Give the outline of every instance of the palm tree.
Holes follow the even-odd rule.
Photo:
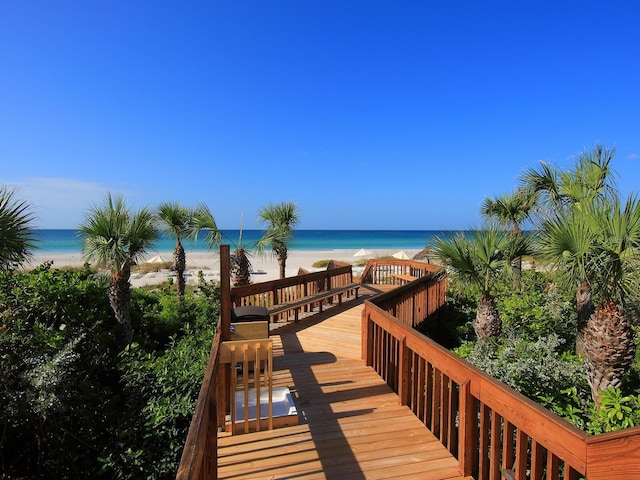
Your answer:
[[[575,273],[576,291],[575,300],[578,318],[578,331],[593,311],[592,295],[588,271],[578,272],[582,265],[588,265],[579,258],[588,253],[590,238],[583,222],[576,220],[582,214],[586,214],[616,196],[614,173],[610,165],[615,153],[615,149],[610,150],[600,145],[595,145],[592,149],[583,151],[572,168],[564,171],[542,162],[539,170],[531,168],[520,177],[522,189],[537,194],[537,223],[545,238],[541,239],[541,245],[546,245],[542,257],[553,261],[559,255],[570,256],[574,261],[564,263],[566,268],[567,264],[575,265],[569,268]],[[581,352],[581,341],[576,346],[579,353]]]
[[[184,296],[185,286],[185,281],[184,274],[186,267],[186,254],[183,246],[181,240],[188,237],[191,232],[193,221],[193,211],[183,206],[176,202],[168,202],[160,204],[157,210],[157,216],[162,226],[167,233],[176,238],[176,243],[173,254],[173,263],[177,278],[177,288],[178,298],[180,299]]]
[[[87,215],[78,229],[83,240],[83,253],[87,260],[95,260],[99,267],[107,268],[112,272],[108,293],[109,301],[119,327],[118,340],[124,347],[132,342],[132,330],[130,316],[130,279],[131,267],[152,247],[158,236],[158,231],[154,223],[155,218],[151,210],[144,208],[136,212],[130,211],[122,197],[113,198],[109,192],[104,206],[96,206]]]
[[[577,342],[585,358],[593,398],[598,406],[601,391],[610,387],[620,388],[624,372],[633,360],[635,351],[634,336],[631,326],[631,321],[625,311],[627,299],[636,294],[640,284],[637,259],[640,246],[640,204],[636,197],[629,197],[623,209],[619,199],[604,201],[590,209],[586,209],[545,222],[541,237],[541,253],[547,258],[555,258],[561,272],[578,285],[578,300],[584,304],[580,310]],[[593,297],[597,299],[597,306],[592,302]]]
[[[495,220],[499,226],[510,228],[513,236],[514,246],[526,246],[526,242],[524,239],[524,234],[521,227],[522,223],[529,219],[532,210],[536,201],[536,193],[524,190],[519,190],[512,194],[505,194],[494,199],[486,197],[481,208],[481,212],[485,217]],[[522,286],[521,282],[522,274],[522,255],[528,253],[516,247],[513,251],[514,257],[511,263],[514,268],[514,278],[513,282],[515,290],[522,291]]]
[[[475,286],[480,289],[481,295],[478,301],[476,317],[473,326],[479,340],[484,341],[500,335],[502,324],[492,291],[495,280],[502,274],[507,263],[506,251],[509,247],[509,233],[491,226],[486,229],[473,231],[468,238],[463,232],[450,239],[435,237],[434,242],[435,256],[446,265],[456,272],[460,281],[466,284]]]
[[[15,190],[10,190],[5,185],[0,188],[0,269],[6,270],[17,267],[30,257],[35,246],[36,240],[31,225],[35,218],[35,215],[29,211],[31,205],[15,198]]]
[[[244,246],[242,240],[243,235],[242,224],[242,220],[241,222],[238,243],[231,256],[231,276],[233,287],[247,285],[251,283],[250,274],[251,276],[252,267],[249,256],[250,256],[249,251]]]
[[[257,246],[259,250],[263,250],[266,246],[270,246],[278,261],[280,273],[280,279],[285,278],[286,262],[288,255],[288,246],[292,236],[292,229],[299,221],[299,214],[296,206],[294,202],[283,202],[279,204],[270,204],[262,208],[259,212],[259,219],[263,222],[269,223],[265,234],[259,242]]]

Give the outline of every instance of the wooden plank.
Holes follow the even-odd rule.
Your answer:
[[[402,281],[409,282],[416,280],[419,278],[411,275],[390,273],[390,276],[391,277],[402,280]]]

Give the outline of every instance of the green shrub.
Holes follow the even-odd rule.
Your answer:
[[[48,264],[27,273],[0,272],[0,426],[0,478],[92,478],[102,475],[108,478],[174,478],[210,349],[212,336],[219,314],[219,287],[204,282],[178,306],[175,293],[133,291],[132,306],[135,345],[123,353],[119,352],[115,340],[115,321],[107,299],[108,280],[86,268],[79,270],[52,270]]]
[[[619,389],[610,388],[601,392],[601,409],[592,409],[590,421],[587,426],[588,432],[592,434],[598,434],[632,427],[640,425],[640,395],[623,395]]]
[[[553,334],[534,341],[517,337],[506,337],[494,342],[478,342],[470,350],[467,346],[466,359],[491,375],[525,395],[548,406],[555,399],[563,396],[562,391],[575,386],[582,397],[589,398],[589,389],[586,381],[584,365],[582,361],[564,350],[564,340]]]

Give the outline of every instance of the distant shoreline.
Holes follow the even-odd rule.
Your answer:
[[[309,271],[322,270],[312,267],[314,263],[321,260],[333,260],[351,263],[356,263],[363,259],[389,256],[400,250],[404,250],[408,256],[412,257],[422,249],[386,249],[369,250],[370,254],[364,257],[360,256],[356,257],[357,249],[307,250],[290,250],[286,264],[286,277],[297,275],[299,269],[303,268]],[[219,280],[220,276],[219,250],[186,252],[187,266],[187,281],[194,284],[197,280],[197,273],[201,270],[207,280]],[[86,263],[81,253],[35,253],[28,264],[24,265],[24,269],[31,269],[48,261],[53,261],[53,268],[80,267]],[[251,255],[250,260],[254,270],[264,272],[252,276],[252,281],[256,283],[279,278],[279,267],[276,258],[271,254]],[[175,274],[167,270],[162,270],[153,273],[138,276],[132,275],[131,282],[133,287],[162,283]],[[172,261],[173,251],[152,251],[145,256],[145,262],[150,260],[158,254],[165,261]]]

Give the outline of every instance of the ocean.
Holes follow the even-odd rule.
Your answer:
[[[294,230],[292,240],[289,246],[290,250],[325,250],[352,249],[357,250],[362,248],[370,250],[413,249],[422,249],[431,241],[434,236],[449,237],[457,232],[452,231],[412,230]],[[34,231],[38,240],[37,247],[34,251],[35,254],[56,254],[81,253],[82,245],[77,231],[70,229],[39,229]],[[263,234],[264,230],[243,230],[242,245],[249,250]],[[184,248],[188,251],[204,251],[209,250],[203,236],[199,239],[183,241]],[[163,252],[172,251],[175,244],[175,238],[161,237],[156,243],[153,251]],[[224,243],[231,245],[232,250],[236,247],[239,239],[239,230],[222,230]]]

